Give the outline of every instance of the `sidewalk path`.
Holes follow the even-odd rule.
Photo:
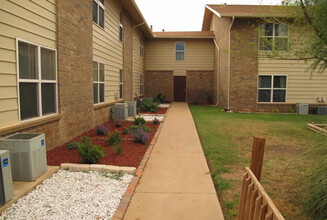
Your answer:
[[[176,219],[195,220],[204,220],[223,219],[221,208],[214,187],[196,129],[190,110],[186,103],[173,103],[170,109],[154,148],[146,166],[143,174],[133,196],[124,218],[126,220],[172,220]]]

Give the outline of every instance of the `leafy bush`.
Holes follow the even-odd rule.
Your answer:
[[[145,131],[146,132],[148,132],[152,130],[148,127],[144,125],[130,125],[128,129],[130,133],[134,133],[137,129],[141,129]]]
[[[122,131],[123,134],[129,134],[129,129],[127,128],[123,128]]]
[[[159,124],[160,122],[158,118],[157,120],[156,116],[153,120],[153,124]]]
[[[157,112],[158,106],[159,105],[155,103],[150,99],[145,99],[147,100],[142,100],[144,101],[140,102],[140,106],[139,107],[140,111],[155,112]]]
[[[134,117],[134,124],[137,125],[145,125],[146,123],[146,122],[144,118],[139,116],[140,117]]]
[[[82,140],[82,142],[78,143],[78,152],[82,159],[82,161],[83,163],[92,164],[96,163],[99,159],[105,156],[103,148],[99,145],[97,146],[93,145],[90,138],[88,137],[83,137]]]
[[[149,137],[148,133],[141,128],[136,129],[138,130],[133,131],[133,134],[134,142],[139,143],[146,144],[149,138]]]
[[[68,150],[77,149],[78,147],[78,143],[73,141],[71,142],[66,145],[66,149]]]
[[[106,141],[105,139],[105,143],[106,142],[111,146],[115,145],[119,145],[122,141],[122,137],[120,136],[120,132],[118,131],[114,131],[116,132],[111,133]]]
[[[271,111],[274,113],[280,113],[279,109],[277,108],[275,108]]]
[[[289,113],[294,113],[296,111],[294,109],[290,108],[288,108],[286,112]]]
[[[154,102],[159,104],[163,103],[167,103],[168,102],[165,98],[167,97],[165,96],[160,92],[159,92],[157,96],[154,98]]]
[[[118,119],[114,121],[115,123],[115,127],[121,127],[121,121]]]
[[[114,153],[115,151],[115,154],[120,155],[121,153],[121,146],[119,143],[117,146],[116,144],[113,148]]]
[[[99,125],[99,127],[98,125],[96,129],[97,135],[106,135],[108,133],[109,129],[108,127],[107,129],[107,127],[103,125]]]

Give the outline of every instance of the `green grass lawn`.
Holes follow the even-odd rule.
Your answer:
[[[286,219],[306,219],[301,211],[301,205],[304,197],[299,192],[299,185],[300,178],[312,162],[313,157],[308,157],[307,152],[324,141],[326,141],[325,136],[311,131],[306,127],[307,123],[326,123],[326,116],[308,115],[284,114],[244,113],[231,113],[223,112],[221,108],[210,106],[190,106],[199,134],[205,154],[208,160],[215,186],[224,210],[226,219],[232,219],[236,218],[239,201],[242,176],[246,166],[250,166],[250,160],[252,148],[253,137],[256,136],[266,138],[266,142],[264,160],[261,178],[261,183],[278,208]]]

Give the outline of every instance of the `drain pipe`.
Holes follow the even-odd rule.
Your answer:
[[[230,71],[231,67],[230,65],[231,61],[231,29],[234,22],[235,16],[233,16],[232,19],[231,24],[229,30],[229,49],[228,66],[228,99],[227,108],[229,111],[230,107],[230,79],[231,69]]]
[[[143,22],[132,27],[132,68],[131,83],[131,101],[135,100],[134,99],[134,32],[135,28],[136,28],[143,25],[144,23],[145,25],[145,21],[143,21]]]
[[[219,82],[220,76],[220,61],[219,63],[220,59],[220,49],[215,39],[213,39],[213,41],[218,51],[218,58],[217,73],[217,95],[216,106],[218,106],[219,100],[219,96],[220,86]]]

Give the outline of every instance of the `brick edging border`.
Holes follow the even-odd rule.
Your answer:
[[[124,195],[123,196],[121,201],[119,205],[113,218],[113,220],[119,220],[123,219],[133,195],[135,191],[135,189],[143,173],[145,167],[151,154],[155,144],[157,141],[158,137],[161,132],[162,128],[170,109],[171,105],[170,105],[165,115],[165,119],[161,122],[159,127],[156,133],[148,147],[148,148],[143,157],[136,171],[135,175],[129,185]]]

